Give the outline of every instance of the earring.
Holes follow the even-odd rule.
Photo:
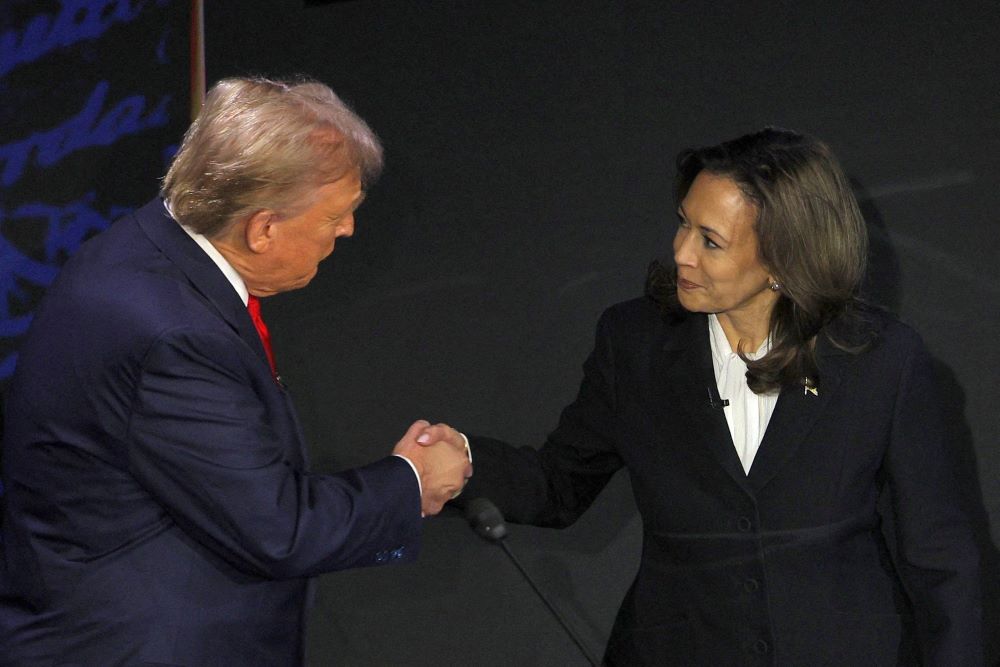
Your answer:
[[[775,292],[777,292],[781,290],[782,289],[782,285],[778,282],[774,282],[769,285],[769,289]]]

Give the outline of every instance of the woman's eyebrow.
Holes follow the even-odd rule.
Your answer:
[[[717,230],[715,228],[703,225],[698,225],[699,229],[704,233],[713,234],[725,243],[730,242],[728,238]],[[677,207],[677,214],[684,220],[690,222],[690,221],[684,209],[682,204]]]

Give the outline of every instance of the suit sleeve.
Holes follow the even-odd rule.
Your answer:
[[[941,419],[933,371],[928,353],[918,340],[905,361],[898,391],[886,464],[895,517],[900,575],[913,605],[922,662],[926,665],[979,665],[983,663],[982,612],[980,598],[979,556],[969,522],[963,511],[954,462],[955,456],[948,446],[948,432]]]
[[[301,469],[289,458],[294,444],[280,441],[257,387],[260,377],[247,373],[246,362],[231,336],[177,329],[160,337],[147,353],[140,370],[127,431],[130,471],[185,532],[240,570],[270,578],[295,578],[351,567],[411,560],[418,554],[421,521],[417,482],[407,462],[390,456],[367,466],[332,475],[313,475]]]
[[[572,523],[587,509],[612,476],[623,464],[615,447],[616,427],[614,392],[614,358],[611,334],[611,311],[604,313],[598,325],[595,348],[584,364],[584,375],[576,400],[563,410],[557,427],[540,450],[530,447],[515,447],[498,440],[475,436],[470,437],[475,473],[462,497],[463,501],[484,496],[494,501],[508,519],[514,522],[544,526],[563,527]]]

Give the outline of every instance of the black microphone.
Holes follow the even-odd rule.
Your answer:
[[[507,531],[503,516],[499,510],[489,499],[480,497],[471,501],[466,508],[465,517],[478,535],[489,541],[501,541],[507,536]]]
[[[719,395],[717,389],[710,384],[707,388],[709,402],[709,406],[714,409],[721,409],[729,405],[730,401],[727,399],[722,399]]]
[[[473,500],[466,506],[465,517],[477,534],[489,541],[498,543],[527,581],[538,596],[550,611],[591,666],[598,667],[599,663],[593,659],[583,643],[562,617],[554,606],[537,585],[510,549],[504,540],[508,534],[503,515],[493,502],[486,498],[481,497]]]

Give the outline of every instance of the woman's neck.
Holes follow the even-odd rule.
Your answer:
[[[772,308],[751,312],[737,312],[729,311],[716,314],[719,322],[733,351],[751,354],[757,351],[768,337],[770,330],[770,318]]]

